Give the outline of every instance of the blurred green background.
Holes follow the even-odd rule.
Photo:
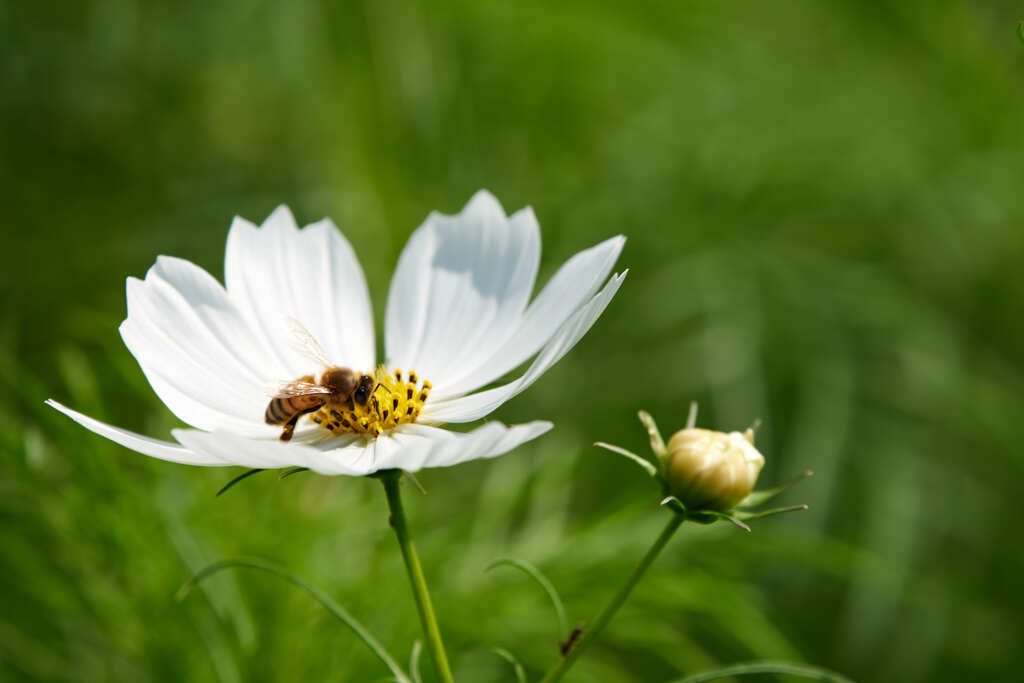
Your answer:
[[[239,554],[267,557],[323,587],[360,618],[404,661],[420,631],[377,481],[364,479],[258,475],[217,499],[213,493],[237,471],[190,468],[144,458],[88,433],[41,404],[49,395],[103,419],[163,438],[176,423],[151,391],[115,329],[124,316],[124,277],[143,275],[159,253],[186,257],[221,277],[225,234],[234,213],[259,222],[279,203],[288,203],[303,224],[330,215],[356,246],[381,320],[391,269],[408,235],[431,209],[456,212],[480,186],[490,188],[510,211],[531,203],[540,218],[544,243],[541,282],[572,253],[620,231],[630,238],[619,265],[632,270],[618,297],[585,340],[537,385],[496,413],[505,422],[550,417],[558,426],[550,435],[497,460],[422,473],[428,497],[406,492],[412,523],[459,680],[512,681],[512,671],[487,648],[510,648],[534,678],[558,657],[554,619],[543,593],[513,569],[482,570],[493,559],[511,555],[540,565],[562,590],[574,623],[593,616],[664,524],[656,492],[632,464],[588,445],[599,438],[641,451],[646,441],[634,413],[646,407],[669,433],[682,425],[688,400],[701,400],[701,425],[735,430],[761,417],[766,484],[811,467],[817,474],[781,500],[811,504],[809,512],[762,521],[749,536],[730,526],[684,527],[595,648],[582,658],[569,681],[660,681],[742,659],[783,658],[831,667],[861,681],[1012,680],[1024,638],[1024,550],[1017,536],[1022,477],[1024,242],[1024,47],[1014,35],[1020,6],[1009,2],[514,3],[145,2],[140,0],[0,4],[0,196],[3,208],[0,346],[0,585],[0,678],[6,681],[373,681],[387,673],[355,638],[300,591],[264,573],[226,572],[179,604],[173,592],[202,564]]]

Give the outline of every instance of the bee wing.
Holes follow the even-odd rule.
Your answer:
[[[292,317],[285,319],[291,335],[291,347],[299,353],[317,362],[324,367],[328,367],[332,365],[325,351],[312,335],[299,321]]]
[[[322,395],[327,396],[331,394],[331,391],[325,387],[311,382],[299,381],[281,383],[269,392],[272,397],[281,398]]]

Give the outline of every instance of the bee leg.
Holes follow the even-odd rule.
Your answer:
[[[301,415],[297,415],[286,423],[280,436],[280,441],[287,442],[291,440],[297,421]]]

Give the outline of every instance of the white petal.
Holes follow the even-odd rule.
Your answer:
[[[332,362],[358,370],[372,370],[375,364],[374,337],[371,306],[364,275],[350,245],[332,223],[326,219],[299,230],[289,210],[283,206],[275,210],[260,229],[242,218],[236,218],[229,233],[225,264],[225,281],[228,294],[245,314],[259,338],[271,349],[283,375],[279,380],[289,380],[320,369],[316,364],[291,348],[287,318],[297,319],[324,348]]]
[[[523,209],[507,219],[500,204],[490,193],[480,190],[457,216],[432,213],[412,236],[401,254],[389,293],[386,326],[386,354],[389,366],[412,369],[433,382],[435,391],[445,392],[446,385],[472,373],[517,330],[535,281],[540,249],[539,227],[531,208]]]
[[[347,444],[338,446],[339,440],[312,445],[246,438],[226,433],[210,433],[192,430],[173,430],[174,437],[192,450],[244,467],[259,468],[307,467],[320,474],[363,476],[380,470],[396,468],[412,472],[425,467],[449,466],[473,459],[495,457],[543,434],[553,426],[548,422],[538,421],[522,425],[506,426],[496,422],[488,423],[468,433],[457,433],[425,425],[409,424],[374,439],[352,438],[341,440]]]
[[[63,413],[87,429],[120,445],[145,455],[159,459],[182,464],[206,466],[227,466],[231,463],[207,454],[197,453],[177,444],[158,440],[106,424],[71,409],[49,398],[45,403]]]
[[[526,311],[514,334],[498,347],[490,347],[487,360],[474,367],[473,371],[454,381],[432,391],[435,400],[466,393],[494,381],[529,359],[548,341],[573,313],[597,292],[606,279],[619,256],[625,243],[625,237],[619,235],[574,255],[554,274]]]
[[[483,417],[511,398],[527,388],[560,359],[582,338],[609,304],[625,277],[627,271],[619,275],[615,275],[602,290],[565,322],[555,335],[545,346],[523,376],[513,382],[475,394],[438,402],[429,401],[425,404],[421,418],[424,422],[469,422]]]
[[[351,475],[361,475],[371,472],[365,466],[366,440],[360,439],[345,447],[326,450],[314,446],[263,439],[252,439],[224,432],[208,432],[180,429],[171,431],[176,439],[191,450],[240,466],[265,469],[292,467],[306,467],[318,473],[330,475],[344,474]]]
[[[418,424],[401,425],[388,436],[377,437],[378,445],[374,463],[376,469],[397,468],[412,472],[424,468],[449,466],[475,459],[497,457],[524,443],[540,436],[552,428],[552,423],[543,421],[536,421],[527,424],[508,426],[495,422],[487,423],[467,433],[458,433],[434,427]]]
[[[202,429],[222,428],[242,433],[263,433],[263,411],[266,405],[267,372],[273,365],[264,348],[254,343],[251,329],[219,283],[204,270],[183,259],[160,256],[143,281],[131,277],[126,282],[128,314],[120,329],[123,339],[158,395],[173,413],[187,423]]]

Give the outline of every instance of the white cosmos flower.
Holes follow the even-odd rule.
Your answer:
[[[91,431],[147,456],[184,464],[259,468],[304,467],[323,474],[365,475],[389,467],[412,471],[500,455],[546,432],[553,424],[543,421],[511,426],[491,421],[463,434],[443,429],[440,424],[475,422],[527,388],[579,341],[606,308],[626,273],[608,278],[626,239],[618,235],[571,257],[531,302],[540,254],[539,225],[530,207],[508,216],[489,192],[479,191],[458,216],[431,213],[403,249],[389,290],[385,323],[385,368],[416,372],[418,382],[430,381],[430,392],[409,422],[388,426],[378,435],[329,431],[303,416],[291,442],[279,441],[280,429],[263,422],[272,387],[320,370],[315,362],[294,350],[287,320],[296,319],[320,344],[333,364],[370,373],[376,368],[373,318],[366,282],[352,247],[327,218],[300,230],[287,207],[278,207],[260,227],[236,217],[228,234],[224,285],[190,261],[161,255],[143,280],[127,279],[127,316],[119,332],[158,396],[177,417],[195,429],[172,429],[176,443],[158,440],[100,422],[51,400],[47,403]],[[533,361],[515,381],[480,391],[533,357]]]

